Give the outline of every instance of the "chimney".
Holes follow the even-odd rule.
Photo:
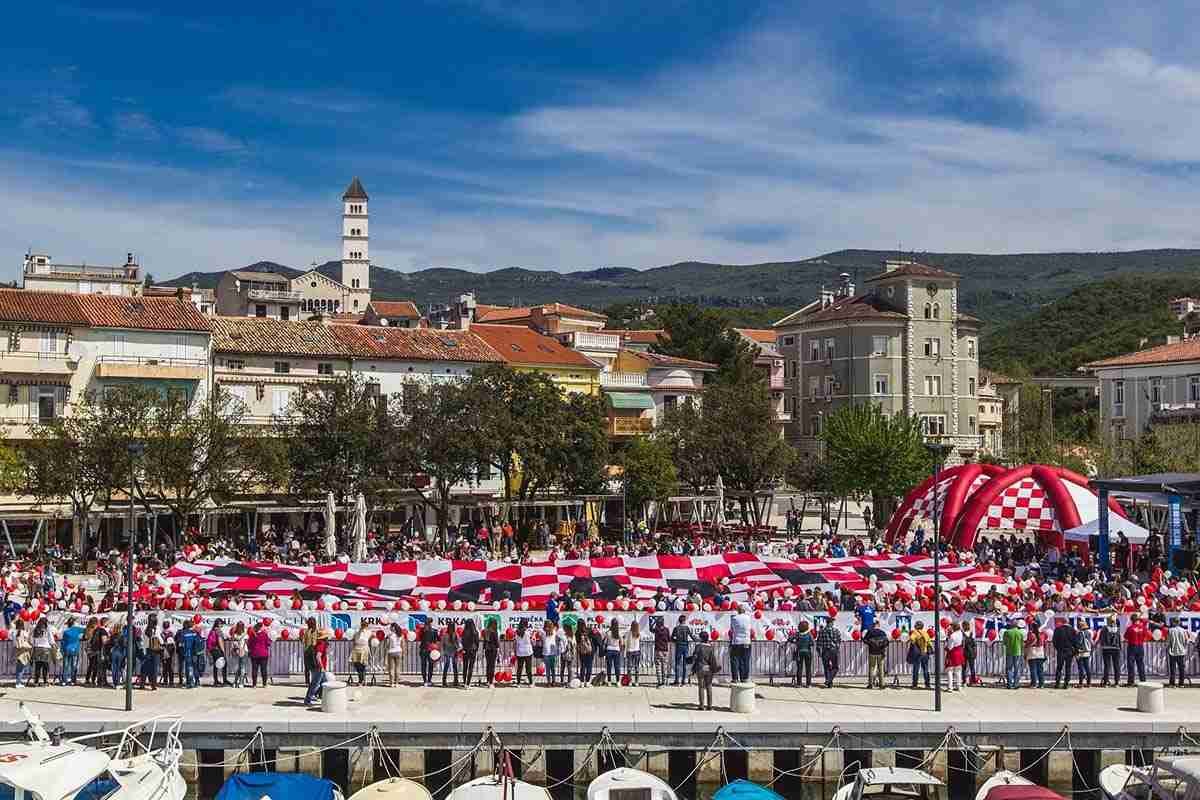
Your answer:
[[[454,308],[454,318],[455,326],[460,330],[469,330],[470,324],[474,321],[477,303],[473,291],[459,296]]]
[[[822,286],[820,292],[820,305],[821,309],[827,308],[834,303],[834,292]]]
[[[855,288],[854,284],[849,273],[844,272],[839,275],[839,286],[837,292],[837,296],[841,298],[853,296]]]
[[[1138,349],[1144,349],[1147,344],[1149,340],[1147,337],[1141,337],[1139,340]]]

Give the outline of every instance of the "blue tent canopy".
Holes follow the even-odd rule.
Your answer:
[[[743,779],[739,779],[725,785],[715,793],[712,800],[784,800],[782,796],[767,788]]]
[[[259,773],[240,773],[229,776],[216,796],[216,800],[260,800],[266,796],[274,800],[334,800],[337,790],[335,784],[326,779],[317,778],[301,773],[288,773],[263,772]]]

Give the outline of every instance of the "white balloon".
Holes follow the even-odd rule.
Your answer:
[[[522,600],[520,604],[520,610],[525,611],[529,610],[529,605],[528,601]]]
[[[470,611],[475,611],[476,609],[476,603],[472,601],[468,601],[467,606],[467,610]]]
[[[454,600],[452,606],[452,608],[457,611],[462,609],[463,605],[462,600]]]
[[[435,649],[430,652],[430,660],[437,663],[441,658],[441,653],[439,649]]]
[[[445,610],[446,606],[446,601],[441,599],[440,598],[437,602],[436,606],[438,610]]]

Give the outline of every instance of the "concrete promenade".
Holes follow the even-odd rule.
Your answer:
[[[5,689],[0,699],[0,719],[19,720],[18,701],[24,700],[51,725],[63,725],[69,733],[95,732],[164,713],[183,716],[185,747],[239,749],[258,727],[272,746],[333,745],[375,725],[390,748],[471,747],[489,727],[508,745],[588,747],[605,727],[619,740],[659,748],[704,749],[721,727],[749,749],[827,745],[835,729],[841,732],[841,747],[866,749],[933,748],[951,726],[971,745],[1045,749],[1060,742],[1064,726],[1069,726],[1074,748],[1150,748],[1182,745],[1181,728],[1200,739],[1200,688],[1167,689],[1166,712],[1153,716],[1134,711],[1136,689],[1007,690],[983,686],[944,695],[943,712],[932,712],[933,691],[903,689],[869,690],[849,683],[831,689],[759,686],[755,715],[729,713],[727,688],[716,687],[717,712],[698,712],[694,687],[656,689],[651,687],[563,689],[546,687],[447,689],[414,686],[353,688],[347,714],[326,714],[302,705],[303,689],[298,683],[255,689],[218,688],[134,690],[135,712],[123,712],[124,690],[59,687]]]

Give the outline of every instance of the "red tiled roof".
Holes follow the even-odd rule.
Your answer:
[[[578,352],[563,345],[558,340],[522,326],[498,324],[476,324],[471,325],[470,330],[481,338],[509,364],[536,366],[559,366],[598,369],[596,364]]]
[[[633,355],[649,362],[653,366],[666,368],[677,367],[692,369],[702,371],[713,371],[717,369],[717,365],[712,363],[650,352],[634,352]]]
[[[556,302],[532,307],[510,307],[480,304],[476,306],[476,319],[480,322],[489,323],[517,321],[531,317],[535,310],[539,310],[545,316],[558,316],[575,317],[605,321],[608,317],[599,313],[566,304]]]
[[[939,268],[913,262],[902,264],[890,270],[882,272],[866,279],[866,283],[886,278],[901,277],[934,278],[955,279],[962,276]]]
[[[334,324],[329,327],[334,337],[358,358],[495,363],[504,361],[499,354],[483,339],[471,331],[439,330],[420,328],[409,329],[372,326]]]
[[[543,314],[552,314],[563,316],[579,317],[603,321],[608,319],[606,315],[578,307],[556,302],[551,304],[543,305],[541,307]]]
[[[0,320],[10,321],[98,327],[155,330],[206,331],[211,329],[209,322],[190,301],[169,297],[133,297],[92,294],[85,295],[28,290],[9,289],[0,291]]]
[[[510,307],[482,304],[478,304],[476,308],[475,317],[477,321],[487,323],[523,319],[529,317],[531,312],[530,307]]]
[[[773,330],[767,329],[751,329],[735,328],[734,330],[745,337],[761,344],[776,344],[776,334]]]
[[[346,347],[331,331],[332,326],[318,321],[311,322],[248,317],[217,317],[212,322],[214,351],[253,354],[338,357],[353,356],[353,351]]]
[[[664,339],[669,339],[669,337],[663,329],[650,329],[640,330],[618,329],[609,329],[605,328],[598,332],[611,334],[620,336],[623,342],[631,342],[639,344],[653,345],[658,343],[660,337]]]
[[[776,324],[783,325],[785,322],[790,325],[832,321],[869,319],[890,320],[906,320],[908,315],[889,309],[880,298],[871,294],[863,294],[839,299],[823,309],[813,311],[793,319],[789,317]]]
[[[1193,337],[1178,342],[1156,346],[1135,352],[1096,361],[1083,365],[1089,368],[1131,366],[1200,361],[1200,337]]]
[[[388,318],[407,319],[419,319],[421,315],[416,305],[411,301],[395,301],[373,300],[369,305],[369,309],[374,311],[377,316]]]

